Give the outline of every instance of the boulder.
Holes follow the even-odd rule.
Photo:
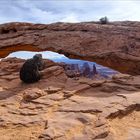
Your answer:
[[[23,96],[23,100],[28,101],[34,100],[46,94],[44,91],[38,88],[30,88],[25,90],[24,89]]]

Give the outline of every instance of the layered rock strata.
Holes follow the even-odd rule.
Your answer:
[[[15,139],[38,140],[100,140],[98,139],[107,140],[139,140],[140,138],[140,76],[120,75],[113,76],[111,80],[93,80],[86,78],[80,78],[78,81],[67,77],[62,67],[48,60],[45,61],[47,65],[43,71],[44,77],[39,82],[32,84],[25,84],[20,81],[19,76],[19,70],[24,61],[23,59],[9,58],[10,59],[5,59],[0,62],[0,135],[0,139],[5,140]]]
[[[113,22],[106,24],[101,24],[97,22],[93,22],[73,23],[75,24],[69,23],[57,23],[46,25],[42,24],[20,23],[9,23],[0,25],[0,57],[4,57],[12,52],[24,50],[27,51],[47,51],[45,50],[57,52],[66,56],[70,58],[75,58],[93,61],[105,66],[107,66],[120,72],[135,75],[140,75],[140,22],[131,22],[125,21],[127,22]]]

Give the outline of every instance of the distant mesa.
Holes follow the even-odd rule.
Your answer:
[[[95,63],[92,63],[84,62],[81,66],[81,62],[76,64],[69,64],[62,62],[59,64],[64,68],[66,75],[70,78],[74,78],[83,77],[91,79],[97,78],[97,74],[99,79],[99,77],[102,78],[109,78],[111,74],[112,75],[117,73],[117,72],[112,70],[108,68],[105,69],[101,67],[100,68],[99,72],[96,67]],[[108,73],[106,72],[111,71]]]

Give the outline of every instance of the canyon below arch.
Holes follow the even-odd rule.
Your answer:
[[[110,22],[107,24],[101,24],[97,22],[67,23],[40,24],[26,23],[8,23],[0,25],[0,110],[0,139],[5,140],[88,140],[140,140],[140,22],[135,22],[125,21],[123,22]],[[30,51],[37,52],[48,51],[46,50],[59,53],[71,58],[92,61],[120,72],[108,78],[100,78],[98,71],[94,78],[90,79],[86,77],[69,77],[64,68],[65,64],[57,63],[47,59],[43,59],[45,66],[42,72],[43,76],[40,81],[30,84],[23,83],[19,78],[19,71],[26,60],[14,57],[10,57],[6,58],[10,53],[18,51]]]

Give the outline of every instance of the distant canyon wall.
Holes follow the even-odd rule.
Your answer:
[[[106,24],[102,24],[95,22],[71,23],[65,23],[43,24],[21,23],[9,23],[0,25],[0,57],[3,58],[9,54],[13,52],[20,51],[33,51],[37,52],[42,51],[47,51],[45,50],[57,52],[71,58],[86,60],[93,61],[104,66],[106,66],[116,70],[120,72],[129,74],[134,75],[140,75],[140,22],[132,22],[126,21],[124,22],[113,22]]]

